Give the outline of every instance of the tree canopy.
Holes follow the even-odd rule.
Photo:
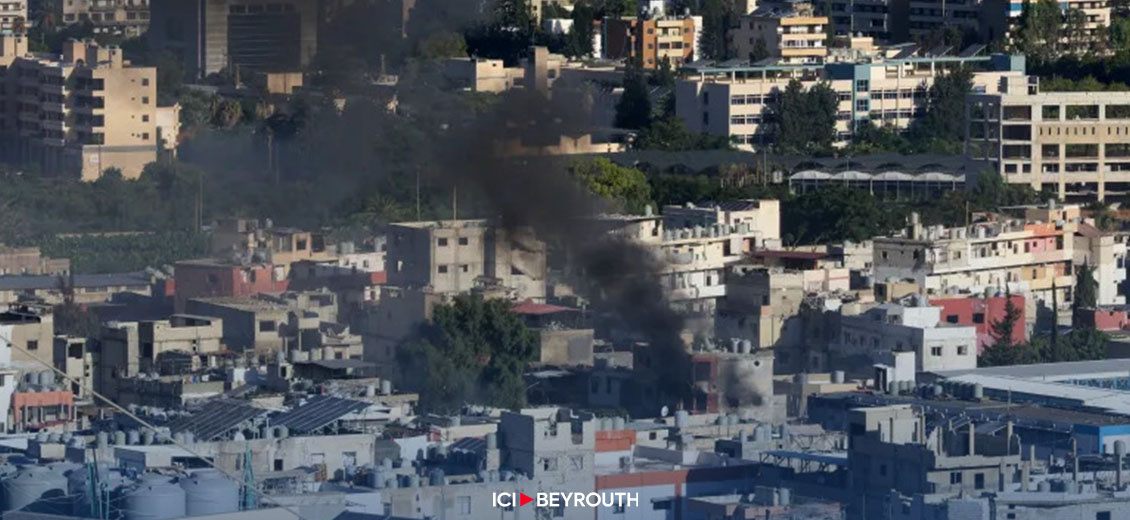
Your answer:
[[[398,362],[405,375],[405,380],[415,384],[420,392],[420,404],[423,409],[434,412],[452,412],[469,403],[489,405],[509,409],[518,409],[526,404],[526,388],[522,376],[527,365],[534,357],[538,339],[510,309],[510,302],[498,299],[486,300],[474,295],[459,295],[451,304],[434,307],[432,322],[423,326],[418,337],[400,346],[397,353]]]
[[[640,170],[620,166],[605,158],[596,158],[590,160],[573,162],[570,168],[574,176],[594,194],[614,202],[621,209],[630,213],[639,214],[644,212],[645,208],[651,201],[650,189],[646,176]]]

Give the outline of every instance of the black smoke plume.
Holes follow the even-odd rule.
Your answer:
[[[437,176],[462,190],[470,188],[481,205],[505,227],[530,227],[540,239],[567,251],[573,264],[571,271],[576,273],[574,288],[596,308],[611,313],[625,328],[648,341],[660,395],[689,404],[691,367],[681,335],[684,319],[670,307],[660,279],[662,263],[649,248],[625,238],[612,235],[596,216],[617,209],[590,193],[571,176],[564,161],[513,157],[502,150],[502,144],[518,140],[528,145],[554,144],[563,136],[575,136],[585,133],[585,117],[580,107],[549,99],[534,91],[513,91],[498,102],[495,109],[460,128],[453,128],[440,148]]]

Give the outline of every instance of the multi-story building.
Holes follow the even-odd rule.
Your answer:
[[[444,221],[399,223],[389,226],[386,259],[387,280],[389,285],[412,288],[425,288],[436,293],[464,293],[475,289],[502,288],[515,299],[543,301],[546,293],[546,246],[528,230],[507,230],[481,220]]]
[[[986,297],[979,295],[950,295],[930,299],[930,304],[941,308],[942,319],[947,323],[974,327],[977,333],[978,343],[978,353],[988,346],[995,344],[997,340],[991,332],[991,326],[1005,316],[1006,308],[1010,299],[1013,305],[1020,313],[1018,322],[1012,331],[1011,339],[1014,344],[1025,343],[1028,339],[1026,319],[1036,313],[1028,313],[1026,307],[1026,298],[1020,294],[1014,294],[1010,297],[1005,295],[997,295]]]
[[[840,336],[829,349],[842,358],[856,357],[870,361],[862,365],[868,368],[888,353],[897,352],[914,352],[915,371],[951,370],[975,368],[977,364],[977,333],[975,327],[952,324],[942,320],[942,307],[885,303],[858,315],[843,315],[840,320]]]
[[[684,16],[682,17],[630,18],[606,18],[602,25],[603,32],[601,39],[605,58],[613,59],[636,58],[645,69],[657,69],[665,58],[675,67],[697,60],[699,56],[697,43],[702,26],[702,18],[697,16]]]
[[[91,23],[94,33],[130,37],[140,36],[147,31],[150,16],[148,0],[48,0],[47,10],[55,15],[57,22],[67,25],[82,23]]]
[[[897,25],[898,11],[894,1],[889,0],[833,0],[829,2],[817,2],[815,6],[819,13],[829,18],[836,35],[859,35],[868,36],[880,41],[888,41],[892,39],[892,33]]]
[[[0,2],[0,31],[9,32],[22,33],[26,30],[28,18],[28,7],[27,0],[4,0]]]
[[[175,265],[175,307],[178,312],[183,312],[187,301],[192,298],[211,297],[247,297],[262,293],[286,291],[288,284],[285,268],[264,262],[230,262],[201,259],[181,261]]]
[[[927,36],[940,30],[958,29],[968,33],[973,32],[983,36],[984,41],[991,41],[1004,34],[1002,28],[992,27],[988,22],[993,18],[985,14],[992,9],[991,1],[979,0],[904,0],[892,3],[899,7],[894,10],[897,19],[891,30],[892,40],[902,42],[913,41],[917,38]],[[898,19],[905,16],[905,20]]]
[[[51,307],[43,305],[15,304],[0,313],[0,342],[5,344],[3,348],[9,351],[4,365],[21,370],[41,371],[54,364],[53,344],[54,332],[54,323]]]
[[[1018,56],[995,55],[966,57],[935,56],[892,58],[875,57],[859,62],[817,64],[717,65],[683,68],[683,78],[676,84],[676,113],[691,131],[731,137],[739,149],[748,150],[772,144],[772,131],[765,122],[774,99],[795,78],[806,88],[825,82],[839,97],[836,127],[838,144],[846,144],[857,124],[870,121],[877,125],[905,129],[924,112],[928,92],[935,79],[946,71],[961,66],[974,68],[974,89],[979,92],[996,93],[1003,77],[1023,76],[1024,60]]]
[[[1064,14],[1075,9],[1081,11],[1085,17],[1082,34],[1072,34],[1067,36],[1068,40],[1085,41],[1104,40],[1108,37],[1105,30],[1111,24],[1114,1],[1106,0],[1066,0],[1055,2]],[[981,14],[988,29],[981,35],[991,37],[1002,36],[1007,37],[1011,42],[1020,26],[1026,0],[983,0],[984,7]]]
[[[153,0],[151,4],[152,20],[149,36],[151,46],[179,53],[190,77],[202,77],[225,71],[233,74],[263,71],[290,71],[302,69],[310,63],[317,49],[318,2],[302,0]]]
[[[811,3],[798,2],[781,5],[769,4],[747,15],[740,16],[727,34],[731,51],[738,58],[752,57],[762,48],[767,54],[766,58],[777,58],[779,63],[797,64],[802,63],[823,63],[828,53],[825,43],[827,39],[826,27],[830,20],[825,16],[815,16]]]
[[[116,400],[125,380],[143,374],[184,374],[207,364],[208,355],[214,355],[221,350],[221,339],[224,325],[221,319],[190,315],[174,315],[167,320],[107,324],[102,328],[99,339],[100,346],[96,364],[96,387],[100,393]]]
[[[105,169],[116,168],[128,179],[137,178],[146,164],[156,160],[158,147],[156,108],[156,68],[128,66],[118,47],[102,47],[92,41],[65,41],[62,56],[28,55],[26,37],[8,34],[0,36],[4,55],[0,65],[8,64],[7,69],[0,69],[5,86],[0,97],[0,150],[7,159],[39,163],[45,172],[76,176],[86,180],[96,180]]]
[[[1103,201],[1109,191],[1119,193],[1130,191],[1130,92],[1040,92],[1037,77],[1009,77],[1000,91],[971,94],[967,98],[966,154],[971,158],[985,161],[1009,183],[1030,185],[1033,189],[1054,188],[1061,199],[1070,196],[1096,197]]]
[[[1027,293],[1046,303],[1052,301],[1051,291],[1055,288],[1060,308],[1069,307],[1074,280],[1073,267],[1074,256],[1073,233],[1061,224],[1049,223],[1030,223],[1023,220],[994,220],[957,228],[923,227],[914,214],[909,227],[898,235],[873,239],[875,279],[879,281],[896,280],[912,280],[929,296],[956,292],[979,293],[1003,291],[1006,287],[1014,293]]]

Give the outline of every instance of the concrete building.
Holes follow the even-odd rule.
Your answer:
[[[309,65],[317,50],[318,2],[302,0],[281,0],[266,2],[259,0],[151,0],[152,23],[148,32],[151,47],[170,50],[182,57],[188,77],[199,78],[218,73],[241,74],[266,71],[293,71],[302,69]]]
[[[40,301],[52,305],[62,304],[68,296],[63,293],[68,292],[75,303],[84,304],[106,302],[118,293],[131,293],[147,296],[151,295],[151,285],[153,281],[148,273],[133,273],[102,274],[92,275],[73,275],[65,277],[54,275],[18,275],[0,276],[0,305],[17,303],[28,300]]]
[[[12,304],[0,314],[0,326],[4,331],[0,336],[6,342],[10,351],[6,365],[23,370],[43,371],[47,366],[54,366],[54,323],[51,306],[28,304]]]
[[[1029,223],[1023,220],[993,220],[976,223],[967,228],[924,227],[914,215],[908,228],[898,236],[873,238],[875,280],[912,280],[930,297],[956,292],[978,294],[1002,292],[1006,285],[1015,294],[1025,293],[1050,305],[1053,287],[1057,292],[1060,308],[1069,307],[1074,283],[1073,265],[1074,255],[1073,234],[1061,224]]]
[[[1005,36],[1007,29],[1002,22],[1005,7],[992,0],[960,0],[955,2],[939,0],[905,0],[901,2],[892,2],[898,23],[893,24],[891,31],[893,41],[908,42],[931,35],[943,30],[960,30],[964,34],[976,34],[984,41],[991,41]]]
[[[844,359],[861,358],[863,363],[845,367],[849,372],[866,375],[860,368],[868,369],[887,353],[898,352],[913,352],[916,371],[953,370],[977,367],[977,336],[975,327],[949,324],[941,319],[941,307],[902,305],[886,303],[855,316],[843,315],[840,320],[839,338],[830,348],[834,354]]]
[[[118,36],[129,38],[140,36],[148,29],[150,19],[149,0],[46,0],[47,11],[55,16],[56,22],[65,25],[91,23],[95,34]]]
[[[232,263],[207,259],[179,261],[175,266],[175,309],[179,312],[184,311],[188,300],[196,298],[224,297],[239,298],[249,297],[262,293],[281,292],[287,290],[288,284],[285,268],[268,263]]]
[[[0,245],[0,276],[7,275],[67,275],[70,271],[70,259],[55,259],[42,256],[39,247],[15,247]]]
[[[816,7],[820,10],[820,14],[828,17],[833,25],[835,35],[857,35],[869,37],[881,42],[892,41],[893,34],[900,20],[897,3],[890,0],[834,0],[827,3],[816,3]]]
[[[709,64],[683,67],[682,77],[676,84],[676,113],[691,131],[730,137],[741,151],[771,145],[772,133],[766,123],[773,97],[785,89],[792,79],[798,79],[806,89],[824,82],[838,94],[839,103],[836,121],[837,145],[846,145],[857,125],[865,121],[902,130],[923,114],[928,91],[937,76],[952,68],[964,66],[974,69],[974,89],[979,92],[996,93],[1003,77],[1023,77],[1023,58],[1004,55],[960,57],[952,56],[874,57],[853,62],[818,64],[749,64],[745,65]]]
[[[7,32],[24,33],[28,25],[28,5],[27,0],[6,0],[0,3],[0,31]]]
[[[190,315],[175,315],[167,320],[120,323],[110,323],[103,326],[99,336],[99,349],[95,364],[96,372],[95,389],[113,400],[121,398],[129,380],[143,374],[174,375],[180,376],[210,365],[210,358],[222,350],[222,335],[224,324],[222,320],[209,317]]]
[[[76,401],[84,401],[89,402],[93,397],[89,391],[95,384],[94,354],[88,348],[88,339],[74,336],[58,335],[54,337],[54,366],[79,384],[67,383]]]
[[[0,151],[8,160],[39,163],[45,173],[75,176],[88,181],[97,180],[106,169],[117,168],[127,180],[137,178],[146,164],[156,160],[158,148],[155,68],[133,66],[123,60],[122,49],[115,47],[102,47],[92,41],[81,42],[72,40],[64,43],[62,56],[31,55],[27,51],[27,40],[23,35],[0,34],[1,65],[7,65],[6,70],[0,67],[0,79],[6,86],[0,97],[0,134],[4,135]]]
[[[1093,277],[1096,283],[1096,306],[1122,305],[1126,304],[1125,285],[1127,277],[1127,236],[1103,231],[1088,223],[1078,223],[1076,227],[1073,241],[1075,251],[1074,264],[1078,266],[1087,266],[1093,270]]]
[[[224,345],[229,349],[238,351],[277,352],[286,348],[287,329],[290,308],[284,304],[266,299],[251,297],[218,297],[216,298],[199,298],[188,300],[185,307],[187,312],[197,315],[216,317],[222,324],[222,337]]]
[[[300,261],[321,262],[335,259],[335,251],[327,242],[323,233],[276,226],[268,219],[261,221],[256,219],[228,218],[218,220],[212,234],[212,254],[219,258],[228,259],[233,262],[248,263],[255,261],[265,261],[283,269],[283,279],[289,277],[290,264]]]
[[[603,22],[601,39],[605,58],[618,60],[623,59],[637,59],[644,69],[657,69],[666,58],[673,68],[698,60],[698,40],[702,26],[702,18],[697,16],[684,17],[628,18],[606,18]]]
[[[448,294],[463,293],[478,289],[500,288],[514,300],[526,300],[543,301],[545,297],[546,263],[545,245],[528,230],[505,230],[481,220],[455,220],[457,221],[409,222],[393,224],[388,231],[386,265],[388,285],[410,288],[427,288],[431,292]]]
[[[1109,194],[1122,194],[1130,191],[1130,145],[1126,142],[1130,134],[1130,92],[1040,92],[1037,78],[1020,76],[1003,81],[1001,91],[972,94],[967,97],[966,154],[971,158],[983,161],[1010,183],[1031,185],[1034,189],[1053,188],[1061,199],[1080,196],[1103,199]]]
[[[815,16],[811,3],[803,2],[781,4],[770,3],[749,14],[738,17],[727,34],[730,49],[734,56],[752,61],[753,54],[763,51],[768,54],[760,58],[775,58],[779,64],[823,63],[828,54],[825,44],[827,37],[826,27],[830,20],[825,16]]]

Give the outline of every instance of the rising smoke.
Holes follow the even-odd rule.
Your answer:
[[[577,273],[573,287],[597,308],[611,313],[623,326],[646,340],[651,350],[652,367],[659,379],[657,387],[665,397],[686,402],[691,396],[689,381],[691,370],[687,353],[680,335],[683,329],[683,318],[670,307],[659,275],[663,264],[647,247],[627,239],[610,235],[604,225],[594,217],[603,212],[616,210],[605,201],[594,196],[576,182],[563,162],[551,160],[526,160],[506,156],[500,150],[500,143],[517,138],[527,143],[556,143],[561,136],[574,136],[583,133],[585,119],[576,106],[569,106],[531,91],[515,91],[497,104],[497,109],[451,132],[441,149],[438,172],[443,181],[458,185],[460,189],[471,188],[503,227],[529,227],[543,241],[567,251],[573,263],[571,271]]]

